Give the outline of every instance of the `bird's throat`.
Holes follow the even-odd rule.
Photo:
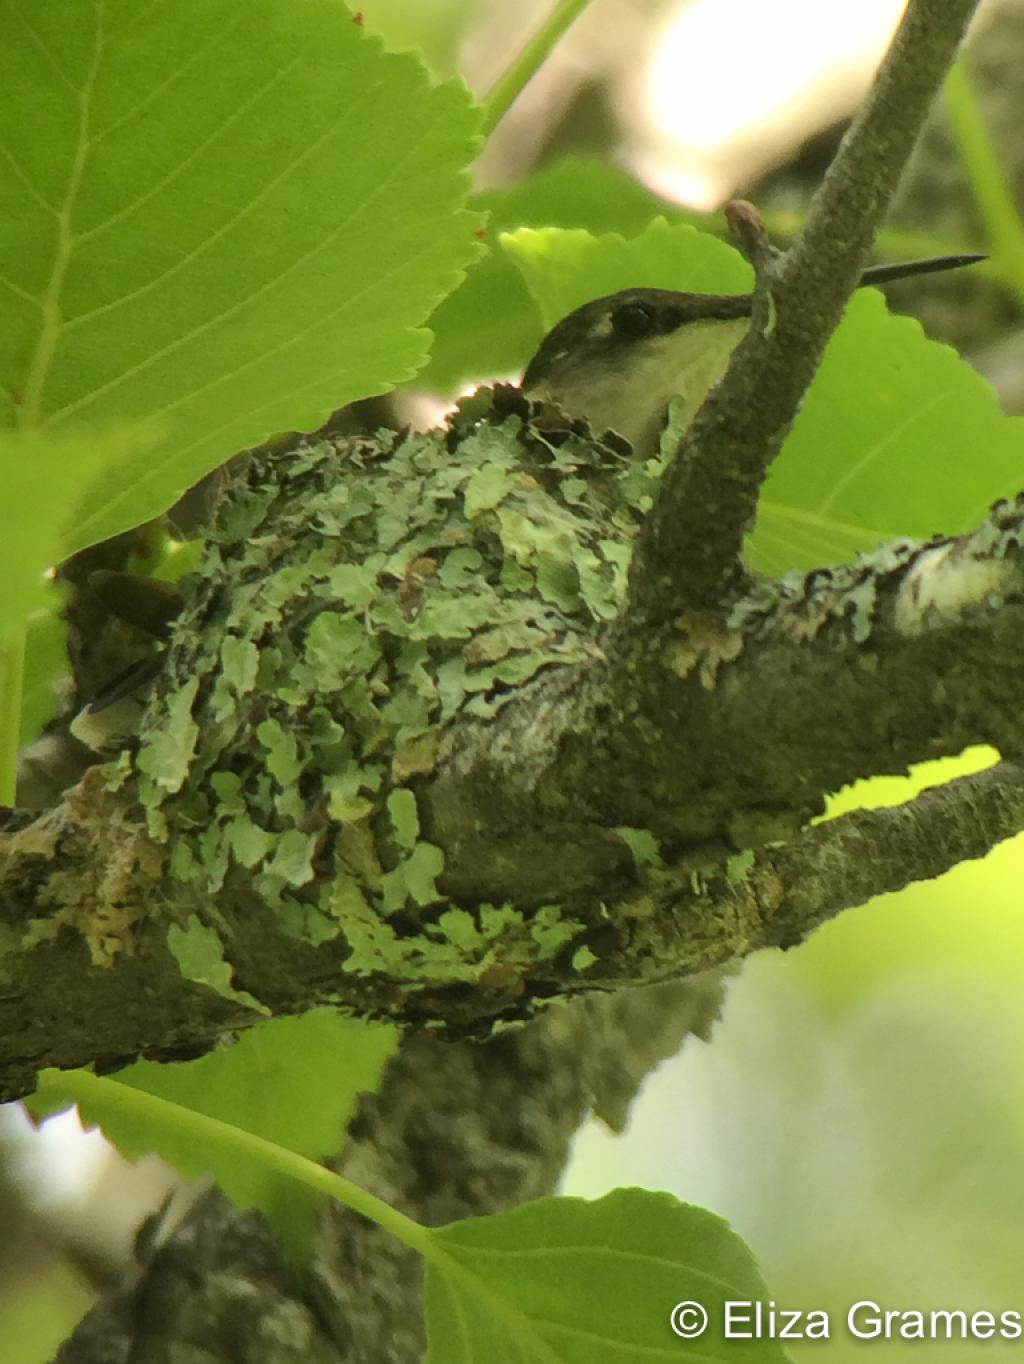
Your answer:
[[[596,436],[609,429],[628,439],[637,458],[648,458],[656,453],[670,402],[676,397],[682,401],[681,417],[684,425],[690,422],[711,388],[722,378],[731,353],[749,327],[749,319],[693,321],[670,333],[638,341],[619,354],[587,358],[586,363],[567,362],[529,392],[531,398],[553,402],[571,418],[585,418]]]

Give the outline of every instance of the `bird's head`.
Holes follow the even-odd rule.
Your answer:
[[[610,429],[627,439],[640,459],[656,453],[670,401],[680,399],[682,424],[686,425],[727,368],[731,353],[749,327],[752,313],[752,295],[717,295],[682,292],[667,289],[635,287],[587,302],[564,317],[543,339],[522,377],[521,388],[527,398],[556,405],[567,417],[585,419],[596,436]],[[940,257],[869,268],[862,274],[860,285],[879,284],[913,275],[951,269],[985,259],[977,255]]]
[[[523,376],[522,389],[528,398],[553,403],[571,418],[585,417],[595,435],[610,429],[629,440],[635,454],[644,458],[655,452],[669,402],[678,397],[683,403],[686,420],[693,416],[709,390],[723,374],[732,351],[751,322],[750,295],[707,295],[652,288],[633,288],[586,303],[561,320],[544,338]]]

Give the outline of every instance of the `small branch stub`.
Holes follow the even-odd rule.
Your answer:
[[[763,220],[754,205],[745,200],[732,200],[725,206],[724,215],[728,226],[743,253],[752,265],[758,278],[770,272],[772,265],[784,254],[769,241]]]

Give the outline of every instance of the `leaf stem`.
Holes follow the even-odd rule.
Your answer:
[[[277,1173],[300,1183],[345,1205],[384,1228],[416,1252],[428,1258],[437,1258],[431,1231],[383,1201],[316,1162],[243,1129],[107,1077],[99,1077],[85,1070],[62,1071],[51,1069],[39,1073],[37,1092],[46,1104],[63,1101],[78,1102],[88,1109],[91,1102],[101,1103],[105,1108],[174,1128],[194,1138],[202,1146],[246,1154]]]
[[[1024,299],[1024,230],[1004,173],[974,92],[966,61],[961,57],[950,69],[944,84],[944,99],[954,139],[976,203],[983,218],[991,247],[1002,271],[1020,298]]]
[[[489,136],[566,31],[590,4],[592,0],[561,0],[553,12],[493,85],[483,102],[482,132],[485,137]]]
[[[14,806],[16,797],[17,755],[19,742],[26,630],[23,626],[11,630],[0,643],[0,805]]]

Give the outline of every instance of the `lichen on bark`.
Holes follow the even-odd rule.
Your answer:
[[[601,657],[601,626],[615,615],[622,597],[630,542],[653,489],[657,468],[638,466],[614,443],[595,442],[584,429],[543,430],[516,390],[485,390],[456,411],[447,430],[318,441],[251,455],[225,497],[178,626],[135,754],[123,755],[119,778],[135,782],[153,838],[169,843],[169,875],[212,903],[229,888],[248,884],[292,939],[344,946],[344,971],[416,986],[513,978],[519,969],[578,950],[583,925],[552,905],[451,903],[438,888],[445,852],[423,836],[416,787],[443,763],[450,734],[460,720],[491,718],[536,677]]]

